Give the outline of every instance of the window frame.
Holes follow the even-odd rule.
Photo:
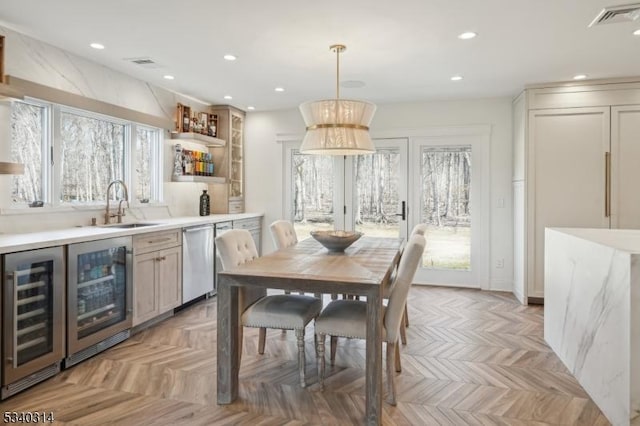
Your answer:
[[[83,209],[102,208],[106,205],[106,201],[85,202],[65,202],[60,199],[62,187],[62,174],[60,169],[62,150],[61,121],[63,112],[93,119],[105,121],[124,126],[123,157],[123,180],[129,189],[129,205],[137,207],[163,204],[163,155],[164,133],[163,129],[152,125],[141,123],[66,105],[49,102],[29,96],[19,102],[44,108],[43,133],[41,164],[42,175],[41,179],[43,208],[50,209],[59,209],[78,208]],[[150,197],[148,203],[140,203],[136,196],[137,174],[135,170],[136,143],[138,127],[155,132],[154,143],[151,144],[150,173]],[[9,210],[32,209],[25,203],[8,201]]]

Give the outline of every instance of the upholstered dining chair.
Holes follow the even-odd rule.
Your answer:
[[[297,295],[266,295],[266,289],[253,289],[241,288],[239,300],[241,316],[240,320],[243,327],[260,328],[259,343],[259,353],[264,354],[266,328],[294,330],[297,339],[299,378],[301,387],[305,387],[305,352],[304,347],[305,327],[313,319],[317,317],[322,308],[322,301],[311,296]],[[249,231],[242,229],[237,229],[226,232],[215,239],[219,251],[223,269],[230,270],[242,264],[253,261],[258,255],[254,241]],[[240,355],[242,350],[240,346]]]
[[[383,308],[383,340],[386,344],[386,359],[387,379],[389,391],[389,403],[396,406],[396,395],[394,377],[394,370],[400,373],[401,369],[398,338],[402,322],[403,311],[409,290],[421,258],[425,245],[425,238],[420,235],[413,235],[409,240],[405,247],[395,278],[394,283],[387,306]],[[366,339],[366,318],[367,304],[363,301],[342,299],[330,302],[315,321],[320,389],[324,388],[325,363],[324,348],[325,338],[328,334],[332,339],[337,336],[353,338]],[[334,354],[332,354],[332,365],[334,360]]]
[[[406,328],[409,327],[409,319],[408,315],[407,302],[405,302],[403,317],[403,325],[400,330],[401,341],[404,346],[407,342],[406,335]],[[422,223],[415,225],[409,237],[416,235],[420,235],[424,237],[426,233],[427,229],[427,224]],[[391,292],[394,280],[391,281],[392,284],[384,289],[384,298],[388,299]],[[401,254],[402,257],[402,251]]]
[[[297,243],[298,241],[294,226],[290,221],[284,220],[277,220],[270,224],[270,231],[275,247],[279,250],[284,248],[289,247]],[[290,290],[285,290],[284,293],[286,294],[290,294]]]

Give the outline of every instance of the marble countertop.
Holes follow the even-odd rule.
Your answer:
[[[624,229],[607,229],[585,228],[547,228],[549,229],[567,234],[619,250],[631,253],[640,253],[640,230]]]
[[[139,221],[146,223],[153,223],[157,225],[134,228],[120,228],[109,226],[85,226],[30,233],[10,234],[0,234],[0,254],[76,243],[81,242],[161,231],[190,226],[259,217],[263,213],[243,213],[241,214],[219,214],[204,216],[165,218]]]

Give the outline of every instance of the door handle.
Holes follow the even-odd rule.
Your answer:
[[[403,201],[401,203],[401,213],[398,213],[394,215],[397,216],[401,216],[401,220],[404,221],[406,220],[406,203],[407,202]]]

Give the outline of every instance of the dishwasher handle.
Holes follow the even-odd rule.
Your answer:
[[[213,226],[211,225],[204,225],[202,226],[193,227],[187,228],[183,228],[183,233],[187,233],[196,232],[204,230],[213,230]]]

